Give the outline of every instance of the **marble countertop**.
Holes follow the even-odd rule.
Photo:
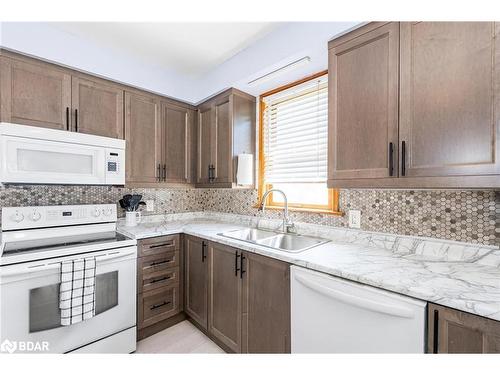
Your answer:
[[[177,216],[151,218],[135,227],[126,227],[120,222],[117,231],[137,239],[179,233],[189,234],[288,262],[303,267],[409,296],[426,301],[432,302],[500,321],[500,252],[499,248],[454,242],[403,236],[396,236],[311,225],[297,225],[300,233],[329,238],[330,242],[299,253],[290,253],[220,236],[220,232],[258,226],[259,219],[237,215],[199,214],[194,213]],[[267,223],[267,227],[277,223]]]

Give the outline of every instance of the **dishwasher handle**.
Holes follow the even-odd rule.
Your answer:
[[[295,275],[294,277],[299,283],[312,290],[325,296],[342,302],[354,306],[364,309],[388,315],[410,319],[414,318],[415,314],[413,310],[409,308],[381,302],[359,297],[336,290],[330,288],[321,284],[299,275]]]

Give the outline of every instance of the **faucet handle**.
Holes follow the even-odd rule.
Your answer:
[[[292,222],[288,222],[285,226],[287,234],[288,233],[297,233],[297,230],[294,223]]]

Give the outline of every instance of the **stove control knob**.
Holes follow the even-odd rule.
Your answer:
[[[24,215],[21,213],[17,211],[11,216],[11,220],[17,223],[19,223],[24,220]]]
[[[98,217],[100,216],[101,212],[99,208],[95,208],[91,210],[91,215],[97,218]]]
[[[103,210],[103,214],[106,216],[110,216],[112,213],[113,212],[111,208],[105,208],[107,209]]]
[[[41,219],[41,215],[40,212],[36,211],[32,211],[34,212],[31,215],[31,220],[33,221],[37,221]]]

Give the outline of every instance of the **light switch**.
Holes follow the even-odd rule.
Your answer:
[[[348,213],[348,225],[350,228],[354,228],[359,229],[361,225],[361,211],[359,210],[349,210]]]
[[[147,200],[145,201],[146,205],[146,211],[150,212],[154,211],[154,200]]]

